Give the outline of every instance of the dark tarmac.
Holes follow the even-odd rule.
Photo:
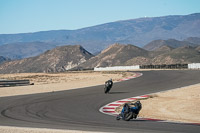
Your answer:
[[[114,83],[113,87],[110,94],[104,94],[103,85],[81,89],[77,89],[57,92],[47,93],[28,95],[5,97],[0,98],[0,125],[3,126],[34,127],[41,128],[64,129],[68,129],[88,131],[122,132],[134,132],[138,133],[145,132],[152,132],[156,133],[165,132],[184,132],[193,133],[193,132],[200,133],[200,125],[195,125],[172,123],[150,121],[140,120],[133,120],[128,122],[124,121],[118,121],[112,116],[106,115],[100,112],[99,113],[99,108],[109,103],[120,99],[152,93],[156,92],[163,91],[199,83],[200,83],[200,71],[192,70],[170,70],[162,71],[144,71],[141,77],[122,82]]]

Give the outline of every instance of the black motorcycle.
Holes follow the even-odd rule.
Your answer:
[[[107,81],[106,80],[104,89],[105,95],[107,92],[108,94],[111,89],[113,85],[112,79]]]

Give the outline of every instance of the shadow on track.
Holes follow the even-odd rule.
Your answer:
[[[118,94],[127,93],[129,92],[109,92],[109,94]]]

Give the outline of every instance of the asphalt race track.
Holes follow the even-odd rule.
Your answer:
[[[103,94],[103,85],[92,87],[85,88],[81,89],[77,89],[65,91],[40,94],[17,96],[0,98],[0,125],[10,126],[29,127],[38,127],[58,129],[74,129],[88,131],[98,131],[121,132],[157,132],[190,132],[188,133],[196,132],[200,132],[200,125],[195,125],[172,123],[150,121],[134,120],[127,122],[122,120],[118,121],[112,116],[106,115],[100,112],[99,113],[99,108],[106,104],[120,99],[147,94],[155,92],[167,90],[185,86],[200,83],[200,71],[190,70],[181,70],[179,71],[144,71],[141,77],[126,81],[115,83],[112,89],[110,94]]]

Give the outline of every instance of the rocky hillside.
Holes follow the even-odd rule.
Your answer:
[[[145,50],[133,45],[129,45],[113,44],[106,49],[101,52],[101,53],[94,57],[89,59],[89,60],[82,64],[77,67],[84,68],[90,68],[99,67],[116,66],[121,66],[128,65],[128,61],[134,58],[144,58],[148,56],[148,51]],[[137,64],[141,61],[138,62],[136,61],[132,64]]]
[[[68,45],[70,46],[66,46],[58,47],[52,50],[47,51],[44,53],[38,56],[27,58],[21,60],[17,60],[8,62],[6,62],[0,65],[0,73],[22,73],[31,72],[60,72],[65,71],[74,67],[84,62],[93,56],[93,55],[88,52],[82,47],[78,45],[73,45],[75,46]]]
[[[151,41],[160,39],[165,40],[172,38],[178,40],[182,40],[189,37],[200,37],[200,13],[195,13],[197,14],[183,15],[168,16],[158,17],[149,17],[119,21],[108,23],[76,30],[68,30],[46,31],[32,33],[14,34],[0,34],[0,45],[5,44],[20,42],[35,42],[35,41],[56,43],[69,44],[73,45],[76,44],[81,44],[84,48],[93,53],[101,51],[107,47],[111,44],[116,43],[129,44],[133,44],[139,47],[142,47]]]
[[[154,51],[147,51],[138,47],[131,45],[126,45],[114,44],[109,47],[103,51],[98,55],[79,65],[78,68],[92,68],[97,67],[118,66],[123,66],[136,65],[163,64],[176,64],[195,63],[199,63],[200,61],[200,56],[199,47],[184,46],[176,48],[173,48],[169,46],[164,45],[160,47]]]
[[[0,56],[0,64],[7,61],[11,61],[10,60],[9,58],[6,58],[2,56]]]
[[[199,63],[200,61],[200,54],[196,48],[194,47],[188,46],[184,46],[182,47],[178,47],[180,48],[173,49],[167,52],[160,54],[151,59],[152,64],[180,64],[195,63]]]
[[[196,47],[195,51],[196,50],[200,52],[200,46]]]
[[[192,43],[188,41],[180,41],[173,39],[170,39],[166,40],[155,40],[151,42],[144,46],[144,49],[150,51],[154,51],[158,49],[163,46],[168,46],[172,48],[176,48],[184,46],[191,46],[195,47],[193,46],[198,46],[198,44]]]

